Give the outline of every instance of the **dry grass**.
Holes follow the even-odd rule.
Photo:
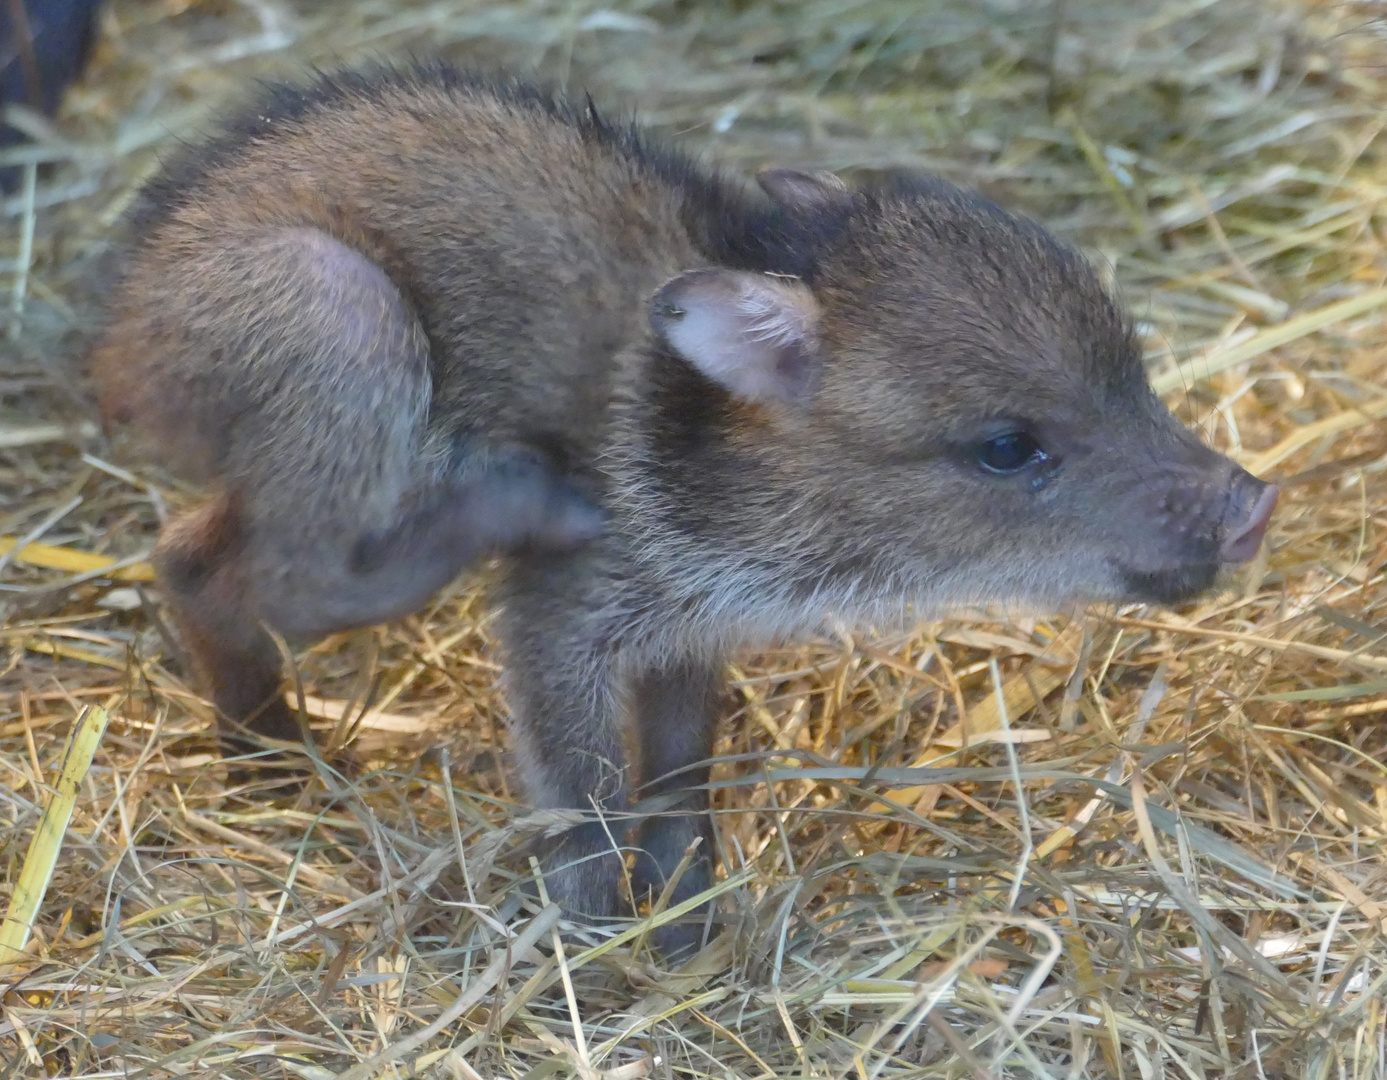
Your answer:
[[[118,0],[92,69],[34,155],[59,166],[3,203],[0,282],[18,314],[0,373],[0,532],[46,544],[0,555],[6,623],[0,696],[0,807],[4,892],[14,891],[81,705],[106,703],[111,724],[86,776],[27,953],[0,969],[0,1075],[283,1076],[622,1077],[1387,1077],[1387,578],[1387,254],[1382,246],[1387,49],[1378,5],[1255,0],[1100,0],[669,2]],[[1178,612],[1138,608],[1036,622],[955,619],[895,640],[841,639],[741,661],[715,776],[727,931],[682,973],[666,973],[643,946],[644,930],[565,937],[513,886],[531,873],[525,840],[542,826],[514,805],[483,603],[470,586],[402,624],[325,644],[300,660],[311,710],[333,717],[378,679],[374,708],[355,726],[322,720],[322,779],[300,794],[240,785],[214,757],[207,706],[189,691],[139,580],[168,489],[107,464],[63,360],[80,345],[112,223],[170,140],[191,135],[252,76],[411,48],[532,70],[587,85],[738,165],[810,162],[835,168],[929,167],[1039,215],[1105,257],[1146,322],[1153,369],[1188,422],[1285,490],[1266,553],[1215,599]]]

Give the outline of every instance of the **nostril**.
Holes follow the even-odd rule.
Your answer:
[[[1220,558],[1226,562],[1238,563],[1250,561],[1257,553],[1276,504],[1279,492],[1275,485],[1265,485],[1245,519],[1239,524],[1230,525],[1220,547]]]

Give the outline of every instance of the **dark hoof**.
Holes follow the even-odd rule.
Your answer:
[[[464,480],[464,499],[470,524],[485,549],[505,552],[526,550],[559,553],[569,552],[600,537],[608,527],[610,514],[533,449],[516,445],[492,449],[482,469]]]
[[[659,927],[652,932],[651,942],[665,959],[672,962],[687,960],[701,948],[709,906],[703,903],[678,920]],[[638,852],[632,879],[634,897],[638,906],[648,903],[655,906],[663,893],[668,879],[659,859],[647,850]],[[701,853],[689,864],[677,881],[667,902],[666,909],[679,904],[707,890],[712,884],[712,861]],[[683,857],[681,851],[678,859],[673,859],[670,874],[674,873]]]
[[[655,929],[650,936],[650,941],[654,948],[666,962],[672,965],[680,964],[690,959],[702,949],[707,921],[706,912],[708,908],[704,905],[692,913],[677,921],[666,924]]]
[[[277,690],[275,695],[237,725],[227,725],[228,730],[244,731],[256,736],[292,743],[302,743],[303,731],[297,709],[291,708]]]
[[[297,712],[290,709],[282,699],[274,699],[244,725],[223,723],[218,740],[225,758],[229,759],[229,778],[236,784],[255,784],[274,787],[279,793],[292,794],[302,790],[315,773],[313,765],[302,752],[268,745],[264,740],[269,739],[302,745],[302,735]]]

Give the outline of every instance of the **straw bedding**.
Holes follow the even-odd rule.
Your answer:
[[[0,165],[37,163],[0,215],[0,602],[0,902],[22,908],[46,855],[60,850],[30,935],[0,926],[0,1075],[591,1077],[1387,1077],[1387,577],[1387,263],[1382,236],[1387,45],[1380,4],[1189,0],[817,0],[758,2],[119,0],[106,10],[93,63],[54,123],[20,115],[37,142],[0,154]],[[162,514],[194,494],[123,458],[97,434],[78,372],[122,212],[138,182],[259,78],[411,51],[527,71],[586,88],[735,167],[810,164],[844,171],[928,168],[1042,218],[1103,260],[1139,317],[1155,380],[1187,423],[1284,491],[1264,554],[1198,605],[1046,614],[964,613],[897,638],[843,635],[771,655],[738,657],[713,781],[722,859],[720,933],[699,958],[672,973],[644,946],[651,919],[602,932],[573,930],[522,892],[537,837],[564,824],[515,803],[482,578],[467,579],[414,619],[326,642],[294,661],[322,753],[306,788],[240,776],[217,760],[208,707],[186,682],[144,562]],[[72,806],[66,836],[40,828],[43,807]],[[66,753],[80,713],[92,761]]]

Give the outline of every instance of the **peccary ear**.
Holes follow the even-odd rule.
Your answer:
[[[796,279],[719,269],[689,271],[671,280],[656,293],[651,308],[651,326],[678,355],[710,379],[745,401],[801,406],[808,403],[817,382],[820,365],[817,306],[811,292]]]
[[[757,173],[756,181],[774,201],[790,210],[841,210],[851,205],[853,195],[843,181],[833,173],[822,171],[812,173],[780,168],[764,168]]]

